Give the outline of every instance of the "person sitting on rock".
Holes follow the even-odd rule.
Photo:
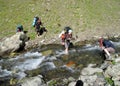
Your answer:
[[[115,53],[115,48],[113,44],[110,40],[105,40],[107,39],[100,38],[99,41],[99,45],[100,47],[103,51],[107,60],[112,60],[111,55],[111,53]]]

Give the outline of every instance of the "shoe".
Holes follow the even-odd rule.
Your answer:
[[[109,57],[105,60],[112,61],[113,60],[111,56],[107,56]]]

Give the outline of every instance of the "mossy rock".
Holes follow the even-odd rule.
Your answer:
[[[46,51],[42,51],[42,55],[47,56],[53,54],[53,50],[44,50]]]
[[[30,70],[25,72],[29,78],[30,77],[31,77],[39,75],[41,72],[41,70],[39,69],[33,69],[35,70]]]
[[[57,81],[56,80],[52,80],[48,82],[48,86],[53,86],[57,84]]]
[[[14,78],[11,78],[10,81],[10,85],[12,85],[12,86],[16,84],[17,84],[18,80]]]
[[[20,54],[16,52],[11,52],[10,55],[10,57],[14,57]]]

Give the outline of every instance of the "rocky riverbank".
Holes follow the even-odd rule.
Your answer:
[[[102,64],[101,65],[100,67],[96,67],[96,64],[89,64],[88,67],[86,67],[81,71],[78,79],[74,79],[76,78],[70,76],[67,78],[59,79],[61,78],[56,79],[58,78],[52,79],[46,82],[44,79],[45,77],[41,75],[40,75],[33,77],[26,78],[19,81],[19,85],[24,86],[75,86],[76,82],[79,80],[81,80],[84,85],[82,86],[120,86],[120,76],[119,78],[120,74],[120,56],[113,56],[114,60],[112,61],[106,61]]]
[[[67,70],[63,69],[58,69],[54,71],[50,71],[50,72],[44,75],[46,75],[45,77],[42,73],[41,75],[41,69],[33,70],[33,72],[32,73],[28,72],[25,73],[29,75],[30,75],[18,81],[17,80],[16,78],[11,78],[9,82],[9,84],[14,85],[18,84],[24,86],[55,86],[74,86],[78,80],[81,80],[83,82],[84,86],[110,86],[108,85],[115,86],[119,86],[120,82],[120,80],[119,75],[120,75],[118,71],[120,71],[119,66],[120,68],[120,55],[118,54],[111,56],[113,57],[113,61],[105,61],[100,65],[98,67],[98,64],[91,64],[89,63],[88,67],[86,67],[81,70],[76,74],[80,77],[78,78],[76,78],[69,74]],[[25,52],[35,48],[39,48],[40,49],[34,51],[39,51],[41,49],[46,50],[44,45],[49,45],[49,48],[51,43],[53,47],[56,44],[60,44],[60,40],[57,37],[52,39],[48,39],[40,40],[44,38],[40,37],[39,37],[34,40],[29,40],[26,44],[25,48],[26,50]],[[73,42],[75,45],[76,46],[80,45],[79,46],[87,44],[91,44],[97,42],[97,41],[99,37],[98,36],[94,36],[92,40],[88,40],[80,41],[80,39],[77,39],[74,41]],[[61,58],[63,62],[65,60],[69,61],[66,65],[71,66],[69,67],[75,68],[76,66],[73,59],[73,61],[70,61],[67,59],[68,56],[65,55],[65,56],[59,58],[60,57],[55,57],[54,60],[57,59],[59,60]],[[56,74],[56,72],[60,72],[59,74],[63,74],[61,72],[68,76],[66,77],[58,78],[54,78],[50,79],[48,77],[50,73],[51,74]],[[113,40],[115,40],[119,39],[119,36],[113,36],[109,38]],[[54,52],[51,53],[51,51],[49,52],[48,50],[47,54],[54,55]],[[64,62],[58,63],[54,62],[54,64],[60,65]],[[83,65],[78,64],[77,68],[78,68]],[[74,50],[74,52],[81,53],[77,50]],[[60,75],[53,75],[53,77],[58,76]],[[88,59],[88,55],[85,54],[87,57]],[[58,47],[59,49],[59,46],[55,47],[57,48]],[[76,59],[79,60],[83,60],[81,59]],[[46,81],[46,77],[48,78],[47,80]],[[68,57],[71,58],[72,59],[73,57]],[[13,57],[15,57],[14,55]]]
[[[81,80],[83,82],[84,86],[119,86],[120,84],[120,76],[119,78],[120,74],[119,72],[120,70],[120,55],[118,54],[114,55],[112,55],[113,60],[111,61],[104,61],[99,67],[95,66],[98,64],[89,64],[88,67],[85,68],[81,71],[78,79],[74,79],[76,78],[70,76],[69,78],[63,78],[62,80],[58,79],[53,79],[49,81],[45,82],[43,78],[45,76],[39,75],[35,77],[31,77],[31,79],[27,79],[27,81],[23,81],[22,84],[22,86],[33,86],[29,83],[29,85],[27,82],[31,82],[32,79],[32,83],[36,84],[36,86],[40,86],[38,85],[45,86],[55,86],[53,85],[58,86],[74,86],[78,80]],[[80,39],[77,39],[77,41],[75,41],[75,44],[81,45],[87,42],[87,40],[83,42],[81,41],[80,43]],[[117,36],[113,35],[115,36],[110,36],[109,35],[110,39],[118,38],[120,37],[118,34]],[[58,43],[59,41],[54,39],[54,40],[49,41],[49,42],[54,43]],[[93,37],[90,39],[94,38],[91,42],[98,39],[100,37],[96,36],[94,37]],[[35,43],[39,44],[43,43],[44,45],[45,41],[44,39],[43,41],[35,42]],[[40,77],[39,76],[42,76],[42,78]],[[38,78],[38,76],[39,77],[39,81]],[[103,37],[106,38],[108,37]],[[89,42],[90,44],[90,41]],[[44,82],[41,82],[42,81]],[[37,82],[39,83],[36,83]]]

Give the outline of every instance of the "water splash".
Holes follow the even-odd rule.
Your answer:
[[[42,57],[41,57],[37,59],[30,59],[26,60],[23,62],[18,62],[16,66],[15,65],[14,69],[18,69],[22,71],[30,70],[38,68],[39,66],[45,58],[43,55]]]
[[[11,71],[9,71],[6,69],[2,70],[0,65],[0,78],[3,77],[11,76]]]

